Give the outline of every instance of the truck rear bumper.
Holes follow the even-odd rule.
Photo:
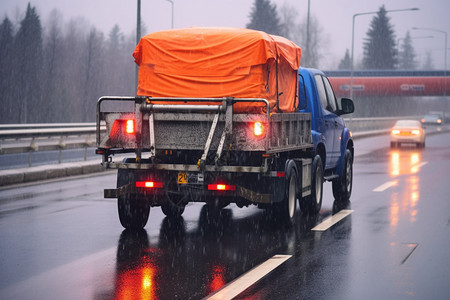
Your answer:
[[[194,172],[199,172],[199,165],[175,164],[151,164],[129,163],[103,162],[102,164],[105,168],[114,169],[123,169],[146,170],[176,171]],[[205,172],[216,172],[249,173],[265,173],[269,170],[267,164],[259,167],[253,166],[225,166],[205,165]]]
[[[194,189],[189,192],[190,196],[189,202],[208,202],[204,199],[222,197],[232,199],[242,198],[249,201],[254,204],[270,204],[272,200],[272,195],[268,194],[261,194],[241,186],[236,186],[236,190],[234,191],[215,192],[204,189]],[[149,192],[142,188],[136,188],[132,183],[115,189],[104,189],[104,198],[118,198],[126,195],[127,194],[137,194],[146,197],[160,196],[161,197],[165,196],[165,191],[155,191]],[[160,205],[159,201],[155,199],[154,201],[151,201],[153,205]]]

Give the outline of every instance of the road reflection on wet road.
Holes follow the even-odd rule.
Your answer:
[[[390,173],[391,177],[395,178],[401,177],[402,182],[401,186],[404,187],[400,190],[396,190],[391,193],[390,218],[392,228],[393,227],[398,226],[399,219],[410,222],[415,222],[418,211],[417,207],[420,199],[420,177],[416,175],[422,166],[428,163],[422,160],[422,150],[406,148],[407,149],[395,150],[390,151]]]
[[[355,159],[354,188],[350,204],[340,205],[334,204],[330,183],[324,186],[324,206],[316,217],[297,212],[295,225],[291,228],[276,226],[269,213],[255,207],[241,208],[231,205],[214,214],[201,203],[188,204],[182,218],[168,220],[159,208],[152,208],[149,223],[143,231],[124,231],[117,218],[117,203],[103,198],[102,188],[114,185],[116,175],[96,176],[41,184],[0,191],[0,299],[200,299],[219,291],[225,286],[276,255],[287,255],[292,257],[238,295],[237,299],[365,299],[370,298],[403,299],[411,296],[417,299],[447,299],[449,294],[448,275],[450,240],[448,236],[450,227],[447,174],[450,167],[450,134],[444,138],[430,136],[425,149],[403,147],[392,151],[389,147],[389,137],[357,142],[359,147],[368,149],[377,145],[384,145]],[[323,231],[311,230],[343,209],[355,212]]]

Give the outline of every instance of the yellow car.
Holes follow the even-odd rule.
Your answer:
[[[425,139],[426,135],[425,130],[421,123],[419,121],[411,120],[398,120],[395,124],[391,131],[391,137],[390,142],[391,148],[395,148],[403,144],[416,144],[417,147],[424,148],[425,146]]]

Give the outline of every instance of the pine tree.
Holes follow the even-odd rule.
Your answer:
[[[250,23],[247,24],[247,28],[252,29],[263,31],[270,34],[281,35],[283,34],[282,29],[282,25],[280,24],[280,20],[278,16],[277,9],[276,5],[271,3],[270,0],[255,0],[250,15]]]
[[[0,26],[0,97],[2,105],[0,112],[0,120],[2,120],[2,123],[9,123],[13,121],[11,117],[13,114],[14,103],[11,91],[13,83],[11,74],[13,69],[12,57],[13,51],[13,44],[14,40],[13,31],[13,26],[10,20],[6,16],[5,18]]]
[[[348,48],[345,53],[345,54],[344,58],[340,61],[338,68],[340,70],[347,70],[351,69],[351,61],[349,53],[349,52]]]
[[[41,79],[43,47],[42,36],[42,28],[39,16],[37,14],[35,8],[28,4],[25,17],[21,22],[19,30],[16,35],[14,48],[15,58],[15,64],[17,73],[14,79],[16,86],[14,95],[16,104],[19,109],[19,119],[21,123],[34,122],[39,115],[37,109],[44,105],[41,102],[41,86],[40,81]],[[30,112],[35,112],[31,116]]]
[[[379,10],[377,14],[373,19],[370,26],[364,46],[364,51],[363,64],[365,69],[394,69],[397,62],[397,55],[394,31],[390,23],[390,18],[387,17],[387,13],[384,4]]]
[[[415,61],[416,55],[414,49],[412,45],[412,41],[409,30],[406,34],[405,38],[403,40],[402,48],[400,52],[399,53],[399,69],[405,69],[407,70],[416,69],[417,65],[416,59]]]
[[[434,70],[434,65],[431,53],[429,52],[427,52],[426,55],[425,60],[422,66],[422,69],[425,70]]]

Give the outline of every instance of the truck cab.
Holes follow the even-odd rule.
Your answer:
[[[354,105],[352,100],[344,98],[338,100],[335,95],[332,87],[326,75],[320,70],[308,68],[299,68],[299,95],[300,111],[311,113],[311,130],[314,148],[314,155],[320,155],[323,165],[324,179],[333,182],[333,193],[336,199],[340,198],[349,199],[351,191],[352,175],[352,166],[354,151],[354,145],[350,130],[345,126],[345,122],[341,116],[345,114],[353,113],[354,109]]]

